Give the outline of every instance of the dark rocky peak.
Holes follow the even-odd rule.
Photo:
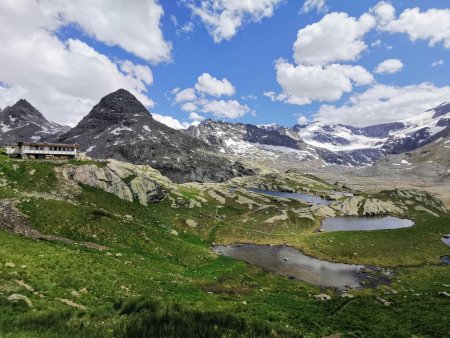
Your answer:
[[[281,134],[279,130],[273,129],[264,129],[257,126],[252,125],[248,124],[246,127],[247,133],[244,140],[253,143],[257,143],[269,145],[280,146],[288,147],[297,149],[298,147],[297,141],[288,136]]]
[[[444,103],[434,108],[429,110],[430,111],[434,111],[435,113],[433,116],[433,118],[435,118],[446,115],[448,113],[450,113],[450,102],[448,103]]]
[[[128,91],[124,89],[120,89],[116,91],[103,97],[99,103],[93,108],[93,112],[98,114],[111,115],[132,115],[136,114],[143,115],[150,115],[150,114],[143,104],[132,94]]]
[[[132,94],[126,90],[120,89],[103,97],[98,104],[94,106],[90,113],[81,120],[77,127],[97,129],[105,129],[112,125],[125,124],[123,125],[135,124],[136,117],[144,117],[153,120],[152,116],[141,102]]]
[[[3,119],[8,118],[14,120],[18,120],[24,122],[31,122],[39,124],[48,123],[47,119],[32,105],[28,101],[24,99],[20,99],[20,100],[10,107],[6,107],[1,113]]]

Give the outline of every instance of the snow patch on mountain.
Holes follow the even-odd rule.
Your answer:
[[[347,151],[361,149],[373,149],[380,148],[387,139],[388,138],[376,138],[363,135],[354,134],[351,130],[344,126],[339,125],[333,126],[329,126],[319,122],[314,122],[298,128],[298,135],[303,141],[315,147],[322,148],[332,151]]]

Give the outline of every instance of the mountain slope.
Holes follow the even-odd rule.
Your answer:
[[[397,178],[399,181],[403,180],[414,179],[418,181],[449,185],[450,183],[450,126],[435,135],[434,140],[426,145],[413,151],[387,156],[374,164],[372,167],[365,168],[358,173],[360,175]]]
[[[111,158],[138,164],[148,164],[176,182],[198,181],[207,182],[221,182],[233,177],[252,174],[250,170],[246,169],[239,163],[233,162],[226,158],[213,154],[213,149],[201,140],[193,138],[156,121],[142,104],[128,91],[121,89],[104,97],[78,125],[60,137],[58,141],[65,142],[78,143],[89,156],[95,158]]]
[[[20,141],[25,141],[30,142],[47,141],[52,138],[56,137],[63,133],[68,131],[69,127],[60,125],[49,121],[35,108],[30,103],[23,99],[20,99],[17,103],[10,107],[6,107],[3,111],[0,111],[0,144],[13,143]]]

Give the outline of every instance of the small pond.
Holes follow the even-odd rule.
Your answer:
[[[326,232],[345,231],[367,231],[389,229],[407,228],[413,226],[414,222],[411,220],[388,216],[375,217],[365,216],[361,217],[357,216],[339,216],[325,219],[322,222],[321,230]]]
[[[255,189],[252,188],[247,190],[256,193],[268,195],[272,196],[277,197],[287,198],[301,200],[310,203],[321,205],[327,205],[332,203],[333,201],[326,200],[320,197],[313,195],[298,193],[281,192],[265,190]]]
[[[213,251],[220,254],[247,262],[248,263],[259,267],[268,272],[292,278],[316,285],[341,289],[350,288],[359,288],[366,284],[370,284],[377,283],[376,278],[366,270],[371,269],[363,266],[329,262],[310,257],[293,248],[286,246],[276,246],[245,244],[237,244],[239,245],[217,246],[213,246]]]
[[[450,234],[448,235],[444,235],[446,236],[442,237],[442,240],[444,243],[445,244],[449,246],[450,246]]]

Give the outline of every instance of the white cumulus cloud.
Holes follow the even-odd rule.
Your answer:
[[[189,115],[189,119],[197,122],[201,122],[205,120],[205,117],[195,112],[191,112]]]
[[[350,17],[347,13],[330,13],[317,22],[298,30],[297,38],[293,46],[295,64],[280,58],[275,64],[277,80],[282,90],[280,94],[270,91],[263,93],[273,101],[276,100],[298,105],[305,105],[317,101],[334,101],[340,99],[344,93],[350,93],[354,86],[370,85],[374,80],[372,75],[363,66],[337,63],[345,61],[355,61],[367,47],[363,39],[364,35],[376,25],[375,17],[365,13],[359,18]]]
[[[212,36],[215,42],[220,42],[224,40],[229,40],[234,37],[241,26],[248,22],[258,22],[264,18],[272,16],[276,7],[283,0],[184,0],[188,7],[192,10],[193,14],[199,18],[206,26],[209,32]]]
[[[190,112],[194,112],[198,110],[198,109],[197,105],[192,102],[186,102],[188,103],[184,103],[181,107],[182,110],[185,111]]]
[[[223,96],[232,96],[236,94],[236,89],[228,79],[224,78],[221,80],[214,77],[208,73],[204,73],[198,77],[194,87],[184,89],[176,88],[171,91],[174,96],[174,103],[180,104],[182,110],[189,113],[189,119],[195,122],[201,122],[206,118],[198,113],[212,114],[216,117],[234,119],[241,117],[252,111],[248,106],[240,103],[239,101],[230,99],[227,100],[217,99]]]
[[[298,116],[297,123],[301,125],[304,124],[308,123],[308,118],[302,114]]]
[[[401,87],[378,84],[370,88],[365,92],[351,96],[346,104],[338,107],[331,105],[323,105],[315,115],[315,119],[326,123],[335,124],[339,123],[360,126],[365,126],[384,123],[396,122],[413,116],[449,100],[450,96],[450,86],[441,87],[437,87],[429,83],[421,83],[421,84],[405,86]]]
[[[297,64],[310,65],[324,65],[337,62],[348,61],[354,61],[358,59],[360,55],[367,47],[363,39],[364,35],[374,27],[376,23],[375,18],[367,14],[362,15],[359,19],[352,17],[345,13],[338,13],[334,12],[327,15],[318,22],[309,25],[298,31],[297,38],[294,44],[294,59]]]
[[[58,25],[63,25],[75,23],[87,33],[96,39],[110,45],[116,45],[146,60],[156,63],[170,59],[171,45],[164,38],[160,26],[160,20],[164,12],[162,7],[156,0],[135,0],[131,1],[123,0],[82,0],[72,1],[50,0],[31,0],[25,2],[37,2],[42,9],[58,21]]]
[[[173,117],[171,116],[162,115],[154,113],[152,113],[153,118],[157,121],[166,125],[174,129],[186,129],[192,124],[185,122],[181,122]]]
[[[391,74],[396,73],[402,70],[404,66],[403,62],[401,60],[397,59],[388,59],[382,62],[376,67],[375,72],[381,74]]]
[[[217,79],[209,74],[204,72],[201,76],[199,76],[196,84],[195,89],[199,92],[208,94],[212,96],[218,97],[226,95],[227,96],[231,96],[235,94],[235,89],[231,83],[225,78],[221,80]]]
[[[177,95],[175,97],[175,102],[178,103],[189,101],[192,101],[196,99],[196,93],[194,88],[187,88],[182,90],[176,89],[175,90],[171,92]]]
[[[201,112],[214,114],[214,116],[233,119],[238,118],[243,116],[251,111],[247,105],[243,105],[235,100],[208,100],[204,101],[200,110]]]
[[[285,101],[292,104],[303,105],[308,104],[314,101],[334,101],[340,99],[343,94],[351,92],[354,85],[367,85],[373,82],[373,77],[367,70],[360,66],[356,66],[336,64],[329,65],[324,67],[320,66],[305,66],[301,65],[297,66],[291,64],[284,60],[279,60],[276,65],[277,76],[277,80],[283,90],[275,99]],[[265,95],[273,98],[273,93],[265,93]]]
[[[2,27],[0,34],[2,45],[0,49],[0,107],[14,104],[19,98],[26,98],[49,119],[60,123],[74,125],[98,102],[101,97],[120,88],[130,90],[146,107],[152,107],[154,103],[147,95],[147,86],[153,82],[152,72],[148,66],[136,64],[128,60],[112,60],[85,43],[77,39],[59,40],[53,32],[66,23],[64,16],[57,16],[59,3],[51,1],[19,0],[0,1],[0,20]],[[97,10],[100,1],[93,1],[86,9]],[[106,11],[101,18],[106,21],[112,14]],[[110,23],[117,23],[115,18],[111,18]],[[152,34],[150,25],[148,35]]]
[[[407,34],[412,41],[421,40],[427,40],[431,47],[442,42],[445,48],[450,49],[450,8],[442,9],[431,8],[426,11],[422,11],[417,7],[404,10],[397,19],[395,16],[395,9],[390,3],[382,1],[372,11],[376,14],[379,20],[379,28],[384,31],[392,33],[402,33]]]

